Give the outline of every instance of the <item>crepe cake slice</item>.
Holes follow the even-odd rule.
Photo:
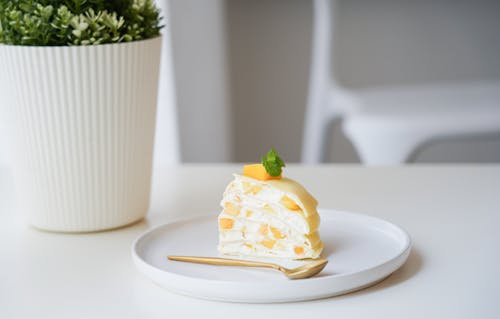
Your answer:
[[[323,247],[318,231],[320,220],[317,211],[317,201],[304,187],[291,179],[280,176],[270,176],[262,164],[245,165],[243,175],[234,174],[234,180],[226,187],[221,204],[223,209],[218,218],[219,230],[219,242],[218,249],[221,254],[230,255],[260,257],[278,257],[292,259],[319,258]]]

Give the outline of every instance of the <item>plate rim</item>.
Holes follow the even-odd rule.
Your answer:
[[[399,231],[404,240],[403,247],[398,254],[374,266],[367,268],[335,275],[320,277],[315,277],[299,280],[294,280],[284,281],[279,284],[288,284],[293,283],[294,287],[298,283],[317,281],[322,281],[335,278],[346,278],[355,274],[365,273],[386,265],[407,255],[400,265],[384,277],[385,278],[404,264],[407,259],[412,247],[412,242],[411,238],[406,230],[400,226],[396,224],[383,219],[359,212],[354,212],[324,208],[317,208],[321,218],[324,216],[321,215],[332,213],[355,216],[362,218],[367,218],[375,221],[379,223],[385,224]],[[175,224],[185,223],[204,218],[212,217],[216,217],[218,213],[212,213],[198,214],[188,217],[177,218],[165,223],[156,226],[140,234],[133,242],[131,246],[131,251],[133,260],[137,267],[145,267],[151,270],[158,271],[167,276],[178,277],[184,279],[194,280],[212,284],[216,284],[244,286],[265,286],[266,282],[243,282],[205,278],[194,277],[173,272],[166,271],[156,267],[142,259],[137,252],[137,247],[140,242],[159,229],[165,227]]]

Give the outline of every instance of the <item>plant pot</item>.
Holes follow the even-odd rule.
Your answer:
[[[0,70],[5,73],[1,96],[7,98],[13,110],[15,131],[13,145],[12,163],[17,190],[19,211],[25,213],[30,224],[43,230],[70,232],[98,231],[127,225],[143,218],[149,208],[150,187],[161,47],[161,36],[153,39],[127,43],[92,46],[56,47],[0,46]]]

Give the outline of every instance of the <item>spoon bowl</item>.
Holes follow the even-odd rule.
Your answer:
[[[328,259],[319,259],[314,261],[292,269],[282,267],[281,271],[290,279],[297,279],[308,278],[313,276],[319,273],[324,269],[328,262]]]

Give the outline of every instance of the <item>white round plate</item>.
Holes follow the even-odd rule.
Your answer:
[[[167,255],[219,256],[216,248],[218,240],[217,215],[203,216],[162,225],[143,234],[132,245],[132,256],[135,264],[140,271],[159,285],[174,292],[195,297],[214,300],[237,302],[266,303],[300,301],[329,297],[361,289],[380,281],[402,266],[410,253],[411,244],[408,234],[400,228],[383,220],[361,214],[320,209],[321,222],[320,234],[324,244],[323,256],[330,261],[319,275],[308,279],[290,280],[278,271],[253,268],[205,265],[171,261],[167,260]],[[276,259],[265,259],[290,267],[298,266],[304,262]]]

